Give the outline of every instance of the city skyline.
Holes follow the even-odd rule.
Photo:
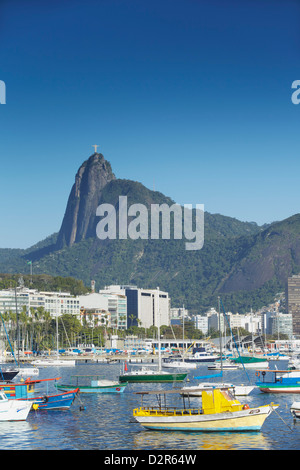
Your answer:
[[[81,164],[97,149],[110,162],[116,177],[135,180],[170,197],[178,204],[203,204],[206,211],[262,224],[284,219],[299,212],[299,143],[300,106],[292,103],[292,83],[300,78],[299,54],[300,46],[299,29],[300,5],[292,0],[284,2],[274,1],[271,8],[267,0],[257,3],[233,0],[199,0],[127,1],[116,0],[60,2],[31,0],[27,2],[3,0],[0,7],[0,80],[6,84],[6,104],[0,104],[0,151],[2,167],[0,185],[2,227],[0,238],[0,248],[26,248],[59,230],[75,175]]]

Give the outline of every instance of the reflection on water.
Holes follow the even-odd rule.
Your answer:
[[[276,449],[300,449],[300,419],[295,425],[289,410],[292,402],[299,399],[299,395],[276,395],[264,394],[256,389],[249,397],[241,397],[240,401],[251,406],[273,402],[281,406],[266,419],[261,432],[221,433],[201,433],[163,432],[146,430],[132,419],[132,410],[140,405],[140,398],[134,391],[172,388],[171,384],[130,384],[122,394],[81,394],[68,411],[44,411],[30,412],[27,422],[0,423],[0,449],[36,449],[40,450],[57,449],[141,450],[218,450],[259,449],[263,450]],[[97,365],[83,365],[70,369],[47,368],[40,370],[40,378],[62,376],[62,381],[68,381],[69,375],[80,374],[100,374],[112,379],[117,379],[120,369],[119,365]],[[246,382],[241,370],[224,372],[224,381],[236,383]],[[190,372],[190,385],[197,384],[198,380],[193,379],[193,375],[207,375],[207,368]],[[193,398],[190,405],[198,407],[201,402],[198,398]],[[177,395],[172,395],[173,404],[179,404],[181,398]],[[254,371],[249,371],[250,378],[255,381]],[[81,405],[85,406],[85,411],[80,410]],[[147,397],[150,399],[155,401],[155,397]]]
[[[234,450],[245,449],[245,440],[247,449],[255,449],[268,450],[271,448],[267,438],[259,432],[235,433],[223,432],[225,433],[187,433],[177,432],[163,433],[159,431],[146,431],[138,433],[134,437],[133,449],[170,449],[174,450],[181,449],[206,450]]]

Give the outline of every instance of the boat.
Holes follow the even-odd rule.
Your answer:
[[[179,373],[175,372],[171,373],[161,370],[156,371],[149,367],[143,366],[141,368],[128,370],[126,362],[125,365],[124,371],[119,377],[120,383],[126,382],[133,383],[154,382],[161,383],[176,382],[180,382],[184,381],[187,375],[187,372]]]
[[[54,378],[32,380],[29,378],[19,383],[0,383],[0,392],[4,392],[8,399],[24,401],[38,406],[38,410],[68,409],[70,407],[79,391],[78,388],[68,391],[60,393],[52,393],[48,391],[48,382],[57,381],[60,377]],[[46,384],[46,390],[36,390],[36,384]]]
[[[30,376],[35,375],[33,376],[38,376],[39,374],[39,369],[35,367],[20,367],[18,375],[21,377]]]
[[[219,357],[218,355],[212,354],[206,351],[205,348],[194,348],[192,356],[186,358],[185,360],[186,362],[197,363],[202,363],[215,362]]]
[[[98,375],[72,375],[71,379],[69,384],[56,384],[56,388],[60,390],[67,390],[74,389],[74,387],[79,389],[80,393],[120,393],[124,392],[127,383],[119,383],[118,381],[108,380]]]
[[[177,358],[173,357],[168,357],[170,358],[163,358],[162,363],[162,367],[165,368],[175,368],[192,369],[196,369],[197,367],[197,363],[189,362],[188,362],[184,359]]]
[[[2,369],[1,367],[0,372],[0,380],[5,381],[10,381],[14,379],[19,373],[19,369]]]
[[[51,359],[45,358],[41,358],[43,359],[38,359],[31,362],[33,366],[41,367],[45,367],[49,366],[56,367],[63,367],[61,366],[68,367],[72,367],[76,365],[76,361],[74,360],[67,360],[56,358]]]
[[[21,402],[17,400],[9,400],[4,392],[0,392],[0,422],[7,421],[25,421],[32,407],[32,403],[28,402]]]
[[[239,396],[248,396],[256,386],[251,385],[249,386],[241,384],[242,385],[237,385],[230,383],[226,383],[202,382],[195,386],[186,387],[182,387],[182,394],[186,396],[201,397],[202,395],[202,391],[208,389],[217,388],[221,389],[226,388],[231,392],[234,397]]]
[[[294,417],[295,418],[300,418],[300,402],[298,401],[294,401],[296,402],[293,402],[291,406],[290,411]]]
[[[262,392],[269,393],[300,393],[300,370],[258,370],[254,373],[259,379],[256,384]]]
[[[259,406],[251,408],[248,404],[243,404],[234,398],[227,389],[208,389],[202,392],[202,408],[186,408],[184,398],[182,408],[167,406],[166,397],[171,394],[180,392],[180,390],[170,390],[161,392],[155,391],[150,391],[134,392],[142,396],[142,407],[133,409],[133,416],[137,422],[147,429],[165,431],[211,432],[246,431],[260,431],[265,419],[279,406],[272,403],[267,405]],[[158,400],[158,407],[147,406],[143,406],[143,397],[152,395],[156,393]]]
[[[208,369],[211,370],[234,370],[239,369],[239,365],[227,360],[222,360],[224,361],[220,361],[208,366]]]

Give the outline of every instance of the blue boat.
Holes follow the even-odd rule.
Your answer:
[[[300,370],[257,370],[255,374],[259,379],[255,384],[257,385],[262,392],[269,393],[300,393]]]
[[[79,391],[79,387],[69,391],[49,393],[48,388],[48,382],[52,381],[56,381],[60,379],[60,377],[56,378],[33,380],[29,378],[23,382],[17,383],[8,382],[6,383],[0,383],[0,391],[4,392],[8,399],[15,399],[25,401],[29,401],[33,404],[38,406],[37,410],[61,410],[70,408],[75,398]],[[47,386],[45,391],[36,391],[36,385],[41,383],[46,383]]]

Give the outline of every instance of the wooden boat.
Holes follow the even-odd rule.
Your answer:
[[[98,375],[73,375],[69,384],[56,384],[56,388],[60,390],[67,390],[74,389],[74,387],[79,389],[80,393],[120,393],[124,392],[127,383],[120,383],[117,381],[108,380]],[[90,382],[87,384],[86,382]]]
[[[180,390],[174,391],[175,390],[160,392],[135,392],[143,396],[156,394],[158,398],[158,407],[142,406],[133,410],[133,417],[144,427],[151,430],[170,431],[224,432],[233,431],[259,431],[265,420],[278,406],[273,403],[266,405],[250,408],[249,405],[244,405],[233,398],[228,389],[211,389],[202,392],[202,409],[185,408],[176,408],[167,407],[166,400],[166,395],[180,392]],[[164,400],[160,399],[164,395]]]
[[[300,393],[300,370],[257,370],[255,374],[259,379],[256,384],[262,392],[269,393]]]
[[[0,422],[7,421],[25,421],[33,404],[29,402],[21,402],[17,400],[9,400],[3,392],[0,392]]]
[[[48,382],[59,380],[61,378],[40,379],[32,380],[29,378],[19,383],[0,383],[0,391],[4,392],[8,399],[12,399],[21,400],[33,404],[38,405],[38,410],[68,409],[70,407],[79,391],[78,388],[66,392],[58,393],[49,393],[48,388]],[[36,390],[36,385],[41,383],[46,384],[47,385],[46,390]]]

